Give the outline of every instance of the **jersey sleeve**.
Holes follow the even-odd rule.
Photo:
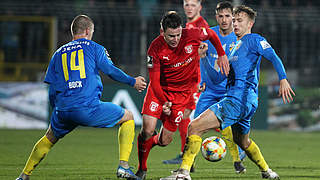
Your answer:
[[[50,84],[48,88],[48,92],[49,102],[52,108],[56,107],[55,106],[56,96],[56,92],[53,85]]]
[[[53,55],[48,67],[44,81],[45,83],[49,84],[48,90],[48,94],[49,102],[53,109],[55,107],[56,93],[55,88],[54,90],[54,85],[56,81],[55,72],[55,62],[57,57],[57,53],[56,53]]]
[[[160,61],[157,54],[155,50],[155,47],[152,43],[149,49],[148,48],[147,59],[147,65],[149,73],[149,81],[150,79],[149,85],[152,89],[155,95],[162,104],[164,104],[167,100],[164,95],[160,82]]]
[[[220,40],[218,36],[212,29],[208,28],[201,28],[200,31],[199,37],[201,41],[209,40],[213,45],[215,48],[217,52],[218,56],[222,56],[225,55],[225,52],[221,44]]]
[[[261,37],[256,38],[254,42],[255,48],[253,49],[256,49],[258,54],[262,55],[264,57],[268,60],[271,61],[278,74],[279,80],[286,79],[286,74],[284,66],[281,60],[269,43],[268,43],[266,39],[260,36]]]
[[[55,82],[56,81],[55,74],[55,61],[57,60],[55,60],[57,57],[57,53],[55,53],[52,57],[49,63],[49,66],[48,66],[44,81],[46,83],[51,84]]]
[[[128,75],[120,69],[115,66],[111,60],[107,51],[104,47],[100,46],[97,46],[96,51],[96,55],[97,65],[99,69],[100,70],[105,74],[107,75],[112,79],[119,82],[127,84],[133,87],[136,81],[134,78]]]
[[[226,76],[221,74],[221,71],[218,71],[212,67],[209,63],[210,59],[209,61],[209,56],[207,55],[206,57],[202,58],[201,57],[202,67],[203,68],[205,72],[208,72],[205,75],[208,77],[213,84],[218,84],[222,82],[222,81],[226,79]]]

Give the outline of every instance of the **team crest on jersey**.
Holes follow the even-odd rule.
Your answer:
[[[185,48],[185,52],[189,54],[192,53],[193,49],[192,45],[187,46]]]
[[[229,50],[231,53],[231,51],[235,45],[235,43],[233,41],[229,46]]]
[[[260,43],[263,49],[266,49],[271,47],[271,46],[267,41],[263,40],[264,41],[260,41]]]
[[[151,102],[149,107],[150,111],[154,112],[157,111],[157,110],[159,106],[159,104],[153,101]]]
[[[152,68],[153,66],[153,57],[151,56],[147,56],[147,66],[148,68]]]
[[[169,56],[163,56],[163,59],[169,61],[169,59],[170,61]]]
[[[233,47],[231,52],[232,56],[234,52],[238,50],[241,46],[242,45],[242,41],[241,40],[237,41],[237,42]]]

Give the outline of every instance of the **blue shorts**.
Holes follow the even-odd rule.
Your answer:
[[[217,103],[211,106],[210,108],[221,122],[221,128],[222,130],[229,126],[232,126],[232,129],[237,131],[241,133],[242,134],[248,134],[250,130],[250,125],[251,119],[253,116],[255,112],[257,107],[253,105],[250,103],[243,104],[238,100],[234,98],[230,97],[226,97]]]
[[[194,114],[194,118],[198,117],[199,115],[209,108],[209,107],[218,102],[225,97],[225,94],[217,95],[217,94],[210,91],[211,90],[207,90],[203,92],[202,92],[196,105],[195,113]]]
[[[75,128],[80,125],[81,126],[95,127],[102,128],[106,128],[115,126],[121,119],[123,116],[125,111],[121,106],[108,102],[104,102],[100,101],[98,105],[78,110],[70,111],[60,111],[54,110],[51,117],[50,121],[51,123],[51,127],[54,133],[54,136],[59,139],[63,137],[70,132]]]

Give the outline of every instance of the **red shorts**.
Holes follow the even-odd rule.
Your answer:
[[[191,92],[190,91],[184,92],[185,91],[178,92],[168,91],[164,91],[164,95],[167,99],[168,101],[172,102],[171,112],[170,116],[163,114],[162,107],[163,104],[159,103],[158,99],[154,94],[151,88],[148,88],[148,90],[144,100],[144,102],[142,110],[142,114],[150,115],[151,116],[157,118],[161,120],[165,128],[172,132],[176,131],[183,117],[183,113],[185,109],[187,101],[188,103],[191,96]]]
[[[189,109],[194,110],[196,107],[196,105],[199,99],[201,92],[198,92],[198,86],[196,86],[196,87],[191,90],[193,90],[190,98],[189,101],[186,106],[186,109]]]

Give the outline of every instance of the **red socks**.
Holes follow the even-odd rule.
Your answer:
[[[189,119],[191,118],[186,118],[188,119],[184,119],[180,122],[179,127],[179,131],[181,139],[181,152],[183,152],[186,141],[187,134],[188,128],[188,126],[191,120]]]
[[[139,166],[139,170],[147,171],[147,161],[149,154],[150,151],[154,146],[159,144],[159,134],[155,135],[148,139],[149,140],[144,141],[141,135],[139,133],[138,138],[138,150]]]

